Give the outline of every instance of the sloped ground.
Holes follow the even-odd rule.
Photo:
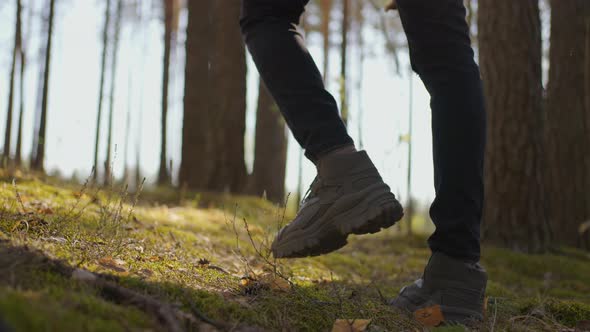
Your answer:
[[[349,245],[337,253],[310,259],[274,261],[266,249],[273,233],[289,219],[284,210],[256,198],[168,192],[146,192],[135,205],[137,198],[116,187],[99,190],[91,186],[51,185],[30,178],[0,182],[0,324],[15,331],[102,331],[215,330],[208,322],[223,330],[330,331],[336,319],[371,319],[371,331],[414,331],[425,329],[386,305],[386,299],[394,296],[403,285],[419,277],[429,254],[424,238],[402,238],[392,230],[375,235],[352,238]],[[566,248],[547,255],[529,256],[495,248],[485,247],[483,261],[490,275],[486,321],[471,330],[556,331],[573,331],[590,319],[590,254]],[[462,331],[467,328],[455,326],[435,329],[441,331]]]

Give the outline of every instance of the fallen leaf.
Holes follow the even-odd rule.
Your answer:
[[[444,321],[444,317],[440,305],[436,305],[434,306],[428,307],[414,311],[414,316],[415,320],[427,327],[435,327],[439,325]]]
[[[250,286],[253,282],[253,280],[251,278],[247,277],[242,277],[240,281],[240,284],[245,287]]]
[[[43,207],[39,209],[38,208],[38,213],[45,215],[50,215],[54,214],[54,211],[49,207]]]
[[[385,8],[386,11],[392,10],[396,10],[398,9],[397,5],[397,1],[395,0],[391,0],[391,1]]]
[[[123,266],[127,264],[123,261],[119,259],[114,259],[111,257],[104,257],[99,260],[99,264],[104,267],[113,270],[117,272],[127,272],[126,268]]]
[[[139,274],[140,274],[147,277],[151,276],[155,273],[151,270],[146,268],[139,270]]]
[[[332,332],[363,332],[367,330],[372,321],[364,319],[356,319],[352,320],[348,319],[337,319],[334,324]]]
[[[264,273],[260,278],[260,283],[268,285],[271,290],[280,291],[287,291],[291,289],[291,285],[289,281],[282,278],[273,273]]]

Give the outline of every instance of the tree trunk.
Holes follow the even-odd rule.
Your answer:
[[[330,38],[331,32],[330,28],[333,0],[320,0],[321,20],[321,32],[323,39],[323,74],[324,82],[327,83],[329,70]]]
[[[254,194],[259,195],[265,193],[268,200],[280,204],[284,203],[285,189],[285,182],[287,155],[287,139],[284,120],[274,101],[261,79],[259,86],[258,107],[257,111],[255,139],[255,152],[254,165],[252,179]]]
[[[342,22],[341,31],[342,35],[341,50],[341,62],[340,85],[340,100],[341,116],[344,123],[348,125],[349,112],[348,101],[347,76],[348,40],[348,34],[350,27],[350,0],[342,0]]]
[[[109,40],[109,34],[111,5],[112,1],[108,0],[106,2],[104,17],[104,22],[102,40],[102,45],[101,66],[100,68],[101,72],[99,86],[98,109],[97,114],[95,138],[93,172],[93,178],[96,182],[98,178],[98,157],[100,145],[100,133],[104,95],[104,91],[108,50]]]
[[[364,149],[363,128],[363,90],[364,68],[366,52],[365,49],[364,28],[365,24],[364,9],[364,2],[361,1],[356,2],[357,6],[356,14],[358,46],[359,51],[358,74],[357,86],[358,116],[357,128],[358,132],[358,149]]]
[[[547,165],[546,169],[548,182],[548,201],[552,228],[557,242],[565,245],[578,246],[582,244],[578,228],[585,221],[590,220],[590,196],[587,192],[590,188],[590,129],[589,125],[590,111],[585,104],[586,89],[584,67],[589,55],[585,53],[586,29],[586,22],[590,17],[590,3],[586,0],[552,0],[551,5],[551,40],[549,82],[547,91],[546,128]]]
[[[489,0],[480,0],[479,5],[479,31],[480,61],[487,99],[488,121],[488,138],[485,183],[486,187],[486,201],[484,213],[484,237],[490,242],[517,250],[529,252],[543,252],[547,248],[550,236],[545,208],[544,188],[542,172],[542,134],[541,107],[542,97],[541,50],[541,35],[538,0],[501,1]]]
[[[21,23],[20,25],[21,29],[20,36],[21,36],[20,49],[20,73],[19,90],[20,94],[19,107],[19,113],[17,135],[17,139],[15,155],[15,162],[16,166],[22,166],[22,141],[23,121],[25,109],[25,86],[26,60],[25,47],[22,39],[22,4],[20,0],[19,1],[21,4],[21,15],[20,19]],[[30,24],[30,16],[27,24]]]
[[[16,73],[17,57],[21,49],[22,42],[21,31],[21,19],[22,5],[20,0],[16,0],[16,20],[15,33],[14,46],[12,54],[12,61],[9,80],[9,90],[7,114],[5,129],[5,135],[3,155],[3,164],[8,162],[10,158],[11,141],[12,131],[12,122],[14,106],[15,77]]]
[[[15,166],[22,166],[22,140],[23,122],[25,107],[25,97],[24,99],[25,92],[24,83],[25,79],[26,65],[26,58],[25,53],[23,48],[21,46],[20,55],[20,76],[19,89],[20,93],[19,108],[19,113],[17,135],[17,141],[15,155]]]
[[[49,92],[50,74],[50,70],[52,47],[53,31],[55,11],[55,4],[56,0],[50,0],[49,5],[49,14],[48,23],[47,40],[45,54],[42,97],[39,127],[35,157],[31,166],[33,170],[44,171],[45,146],[46,140],[46,132],[47,116]]]
[[[164,23],[165,27],[164,38],[163,73],[161,115],[161,136],[160,159],[158,178],[158,185],[170,184],[170,177],[167,165],[167,123],[168,103],[169,87],[170,65],[172,38],[173,11],[174,9],[172,0],[164,0],[164,9],[165,13]]]
[[[245,48],[243,44],[238,22],[240,11],[240,2],[204,1],[190,1],[186,48],[185,99],[182,160],[180,176],[180,184],[189,188],[219,192],[225,191],[236,192],[243,190],[246,182],[246,170],[244,160],[244,147],[246,92],[246,67]]]
[[[114,110],[115,93],[116,79],[117,63],[119,46],[121,25],[122,14],[123,0],[118,0],[115,18],[115,23],[113,40],[113,44],[111,66],[111,84],[110,89],[108,130],[107,137],[106,158],[104,167],[105,171],[104,183],[107,185],[111,183],[112,177],[112,137]]]
[[[247,179],[247,174],[244,159],[244,143],[246,112],[246,59],[245,48],[238,23],[242,6],[237,2],[225,3],[221,1],[214,1],[213,10],[214,37],[211,61],[211,77],[214,90],[210,113],[214,124],[210,129],[219,140],[216,144],[214,152],[217,156],[217,164],[211,177],[208,189],[216,191],[229,190],[234,193],[243,190]],[[219,132],[220,127],[225,129]]]
[[[201,0],[199,1],[188,1],[188,19],[185,49],[186,55],[183,123],[182,146],[182,157],[179,178],[180,186],[196,189],[206,189],[208,176],[212,171],[214,164],[209,158],[212,153],[213,141],[209,134],[210,129],[205,117],[210,113],[209,102],[210,89],[209,84],[209,64],[210,42],[212,30],[211,23],[211,9],[213,0]]]
[[[121,27],[121,18],[123,10],[123,0],[118,0],[117,5],[117,11],[115,14],[115,34],[113,37],[113,48],[111,64],[111,90],[109,94],[109,125],[107,135],[107,148],[106,159],[104,163],[104,185],[110,185],[112,178],[113,164],[112,159],[113,125],[113,119],[115,112],[115,87],[117,80],[117,62],[119,50],[119,38]]]
[[[407,221],[407,235],[410,236],[412,235],[412,220],[414,212],[414,206],[412,196],[412,162],[413,140],[413,114],[414,104],[413,81],[413,71],[410,67],[409,74],[409,94],[408,117],[408,153],[407,176],[407,199],[405,209],[405,217]]]

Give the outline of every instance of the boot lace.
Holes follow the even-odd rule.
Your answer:
[[[315,178],[306,192],[303,198],[300,203],[300,209],[303,208],[308,201],[316,196],[318,192],[322,185],[322,183],[321,179],[318,174]]]

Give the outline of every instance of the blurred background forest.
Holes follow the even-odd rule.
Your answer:
[[[134,190],[146,177],[148,185],[171,187],[179,190],[261,195],[278,204],[296,204],[315,173],[313,165],[304,159],[262,83],[242,43],[239,26],[240,1],[124,0],[4,0],[0,1],[0,95],[3,168],[47,173],[81,182],[90,175],[98,184],[127,183]],[[520,1],[466,0],[467,17],[486,89],[489,125],[486,176],[485,240],[523,252],[542,252],[557,244],[589,248],[590,242],[590,2],[586,0],[524,0]],[[386,0],[313,0],[308,7],[300,27],[331,91],[339,102],[342,116],[359,148],[367,148],[394,192],[406,202],[407,217],[401,228],[405,232],[430,232],[433,227],[426,221],[428,205],[433,197],[429,98],[418,77],[411,73],[406,42],[397,11],[385,12]]]

